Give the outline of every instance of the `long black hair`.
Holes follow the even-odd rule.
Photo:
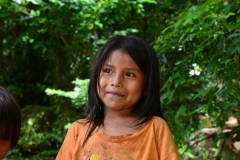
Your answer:
[[[0,87],[0,139],[7,140],[11,140],[11,144],[10,147],[13,148],[17,145],[19,139],[21,126],[21,114],[20,107],[18,103],[12,95],[12,94],[7,91],[6,89],[1,86]]]
[[[88,123],[92,124],[91,125],[83,143],[83,146],[97,126],[103,125],[104,119],[104,106],[98,95],[98,90],[99,78],[102,67],[106,60],[110,55],[114,51],[119,49],[129,54],[130,57],[134,60],[141,70],[145,78],[143,86],[143,90],[147,95],[143,96],[134,108],[132,114],[140,118],[138,120],[138,125],[141,125],[149,120],[154,116],[163,117],[161,109],[160,100],[160,79],[158,59],[156,54],[153,48],[148,44],[144,41],[137,37],[132,35],[122,36],[116,35],[111,37],[96,55],[90,78],[88,89],[88,103],[85,111],[85,115]]]

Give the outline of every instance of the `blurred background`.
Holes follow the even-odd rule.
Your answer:
[[[164,116],[171,129],[182,160],[235,160],[240,159],[240,129],[239,124],[240,112],[240,2],[236,0],[0,0],[0,84],[10,91],[20,103],[22,112],[22,122],[21,137],[17,147],[9,152],[5,160],[54,160],[70,124],[83,116],[83,110],[87,99],[86,92],[91,64],[94,56],[110,36],[117,34],[123,35],[130,34],[138,36],[152,45],[157,52],[160,64],[161,84],[161,100]]]

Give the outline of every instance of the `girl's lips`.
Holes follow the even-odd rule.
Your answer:
[[[105,92],[108,94],[116,95],[117,96],[123,97],[125,96],[117,92]]]

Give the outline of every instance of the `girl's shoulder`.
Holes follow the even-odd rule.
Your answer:
[[[89,124],[89,121],[86,119],[79,119],[74,122],[72,123],[74,124],[78,123],[76,124],[81,124],[86,125],[84,124]]]
[[[151,119],[153,123],[157,123],[166,124],[165,120],[162,118],[157,116],[153,116],[153,118]]]
[[[157,116],[153,116],[153,118],[151,120],[153,125],[158,128],[163,128],[161,129],[165,128],[169,128],[166,122],[163,118]]]
[[[78,132],[87,131],[89,127],[90,125],[91,127],[91,123],[88,122],[87,119],[80,119],[78,120],[74,122],[73,122],[68,130],[68,132],[73,132],[74,133]]]

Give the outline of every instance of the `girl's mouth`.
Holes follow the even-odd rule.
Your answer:
[[[107,92],[105,93],[117,96],[124,97],[124,95],[120,93],[116,92]]]

